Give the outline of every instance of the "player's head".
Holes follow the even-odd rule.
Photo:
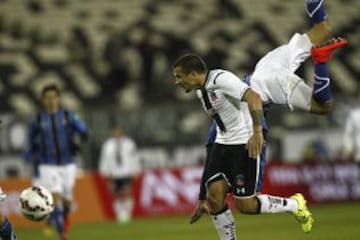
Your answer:
[[[191,91],[191,90],[200,88],[203,84],[207,71],[207,67],[205,63],[201,57],[195,54],[187,54],[182,56],[176,60],[173,66],[173,73],[175,77],[175,84],[183,88],[187,92]]]
[[[60,106],[60,90],[58,86],[54,84],[48,84],[50,85],[46,85],[42,90],[41,95],[42,101],[44,106],[47,111],[52,113],[57,112]]]
[[[112,129],[112,136],[115,138],[121,138],[119,137],[123,136],[123,131],[120,127],[116,126],[115,125]]]

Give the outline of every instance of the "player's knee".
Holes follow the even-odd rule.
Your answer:
[[[54,193],[52,194],[53,196],[54,202],[55,204],[59,204],[61,202],[62,198],[60,194],[58,193]]]
[[[326,103],[324,104],[323,105],[324,114],[327,114],[333,111],[334,107],[334,102],[331,100]]]
[[[253,198],[238,199],[235,201],[235,205],[239,212],[245,214],[256,214],[258,206],[257,207],[258,202],[256,201],[255,197]]]
[[[314,99],[311,105],[310,112],[321,115],[324,115],[329,113],[333,111],[334,107],[334,103],[333,100],[329,100],[328,102],[321,104],[317,103]]]

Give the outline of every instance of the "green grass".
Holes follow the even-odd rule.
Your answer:
[[[315,220],[315,225],[311,234],[304,234],[295,220],[290,214],[282,214],[255,216],[248,216],[235,214],[237,230],[237,237],[241,240],[304,240],[353,240],[360,239],[360,203],[353,203],[349,204],[342,204],[319,206],[311,207]],[[197,223],[193,225],[189,225],[187,216],[180,217],[141,219],[134,220],[130,225],[120,225],[116,223],[82,224],[74,225],[71,230],[68,236],[70,240],[159,240],[217,240],[218,238],[209,217],[204,217]],[[35,240],[44,239],[41,229],[19,229],[17,232],[19,240]],[[52,240],[58,239],[54,237],[46,239]]]

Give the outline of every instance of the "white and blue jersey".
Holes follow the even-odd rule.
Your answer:
[[[77,147],[74,141],[75,133],[78,133],[83,139],[87,138],[88,131],[86,126],[74,112],[70,112],[66,110],[61,109],[57,112],[53,114],[45,112],[41,112],[31,121],[29,129],[28,140],[28,146],[24,152],[24,156],[27,161],[36,159],[38,164],[57,165],[64,165],[75,162],[74,161],[73,157]],[[34,175],[38,174],[37,171],[37,166],[34,166]]]

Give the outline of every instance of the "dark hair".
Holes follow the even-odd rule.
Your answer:
[[[177,59],[173,65],[173,69],[177,67],[181,67],[181,69],[185,74],[189,74],[191,72],[203,73],[207,71],[207,67],[203,59],[199,56],[195,54],[186,54]]]
[[[59,95],[60,95],[60,91],[59,87],[55,84],[50,84],[45,86],[44,86],[41,93],[41,97],[44,97],[46,93],[50,91],[54,91]]]

